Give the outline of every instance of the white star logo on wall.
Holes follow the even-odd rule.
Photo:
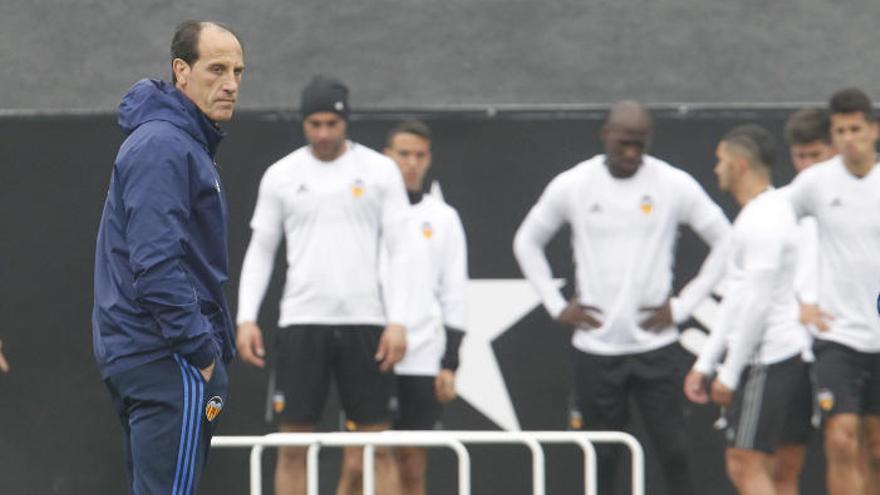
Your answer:
[[[503,430],[516,431],[521,429],[516,412],[492,346],[494,340],[502,335],[541,303],[537,294],[528,281],[521,279],[478,279],[469,281],[467,298],[468,308],[467,333],[461,348],[461,365],[457,373],[456,392],[473,407]],[[694,317],[709,329],[713,328],[719,303],[708,297],[694,310]],[[697,355],[708,337],[704,332],[695,328],[688,328],[681,333],[682,346]],[[557,286],[561,287],[565,281],[561,279],[556,279]],[[724,294],[722,286],[715,292]]]
[[[478,279],[469,281],[467,298],[468,310],[467,333],[461,347],[461,365],[457,374],[457,393],[478,411],[505,431],[520,431],[520,425],[505,382],[492,347],[493,341],[513,326],[540,304],[540,299],[528,281],[521,279]],[[564,285],[561,279],[556,281],[558,286]]]
[[[721,304],[720,302],[711,297],[707,297],[693,310],[692,317],[706,328],[710,333],[715,328]],[[681,331],[679,340],[683,348],[698,356],[705,345],[708,339],[707,333],[697,328],[689,327]],[[722,281],[712,292],[719,297],[723,298],[727,288],[726,282]]]

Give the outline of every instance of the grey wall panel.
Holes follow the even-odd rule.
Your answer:
[[[247,71],[240,104],[248,108],[290,108],[297,105],[296,94],[314,72],[337,74],[352,84],[354,104],[361,107],[609,102],[628,96],[651,102],[773,102],[824,101],[835,88],[855,84],[880,97],[875,67],[880,65],[876,27],[880,22],[880,8],[870,0],[835,2],[824,0],[781,0],[776,2],[676,0],[550,0],[538,3],[525,0],[391,0],[322,2],[317,0],[248,2],[223,0],[137,1],[8,0],[0,4],[0,108],[114,108],[124,90],[141,77],[168,77],[167,50],[175,23],[193,17],[226,21],[239,31],[245,44]]]

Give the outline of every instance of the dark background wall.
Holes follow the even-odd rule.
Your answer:
[[[90,320],[94,239],[113,159],[122,137],[109,113],[85,117],[0,117],[0,334],[14,370],[0,379],[0,492],[14,494],[111,494],[124,492],[119,427],[91,357]],[[520,278],[510,247],[514,230],[551,177],[601,150],[597,136],[603,112],[485,112],[453,112],[363,113],[355,115],[350,134],[355,140],[379,148],[387,131],[401,116],[424,117],[435,131],[435,178],[441,182],[447,201],[459,209],[469,239],[471,278]],[[544,311],[538,307],[496,340],[493,346],[523,430],[565,429],[569,394],[569,332],[551,322]],[[231,282],[228,293],[233,301],[259,179],[267,166],[303,142],[298,122],[291,114],[245,111],[226,127],[230,134],[217,155],[231,207]],[[779,134],[787,110],[703,110],[686,113],[658,109],[654,153],[692,173],[732,216],[732,202],[720,196],[711,171],[716,140],[734,124],[757,121]],[[231,369],[232,396],[223,415],[219,434],[257,434],[273,431],[263,420],[266,373],[236,363]],[[529,484],[526,452],[486,447],[474,450],[474,493],[527,493]],[[712,407],[691,407],[689,434],[701,493],[730,493],[721,466],[720,435],[709,427],[718,414]],[[246,451],[215,451],[205,479],[205,493],[246,493]],[[548,493],[578,493],[580,459],[576,448],[550,448]],[[677,267],[677,286],[694,274],[706,250],[691,233],[683,231]],[[447,409],[446,424],[453,429],[494,429],[495,425],[461,399]],[[451,454],[436,453],[430,481],[438,493],[451,493],[454,481]],[[549,254],[558,276],[571,276],[570,251],[564,234],[550,245]],[[274,329],[282,270],[278,268],[260,317],[264,328]],[[806,494],[822,494],[822,469],[814,447],[805,480]],[[329,451],[322,458],[323,490],[331,490],[339,454]],[[792,174],[783,158],[776,182],[786,183]],[[329,405],[323,428],[335,428],[335,405]],[[658,487],[656,467],[650,464],[649,484]],[[267,481],[272,456],[266,455]]]
[[[551,176],[598,150],[596,131],[601,114],[585,109],[628,96],[651,102],[709,102],[710,110],[685,113],[661,111],[656,153],[694,173],[718,199],[710,169],[715,138],[731,124],[758,119],[778,131],[785,114],[775,102],[823,101],[839,86],[858,85],[878,97],[880,86],[873,70],[880,62],[876,32],[880,11],[873,1],[802,0],[705,2],[698,0],[557,0],[540,2],[508,0],[238,2],[229,0],[137,1],[4,0],[0,4],[0,141],[0,322],[0,330],[15,370],[0,380],[0,493],[121,493],[123,485],[116,422],[90,356],[89,320],[94,234],[112,160],[121,138],[110,113],[127,87],[141,77],[167,78],[167,50],[174,24],[186,18],[216,19],[233,25],[244,42],[247,68],[240,106],[253,111],[239,115],[219,156],[232,207],[232,296],[248,234],[246,227],[262,170],[302,141],[292,115],[255,111],[296,107],[298,91],[314,73],[337,74],[352,85],[354,106],[364,109],[420,108],[437,132],[436,171],[448,201],[460,209],[469,235],[473,278],[519,278],[509,247],[514,228]],[[523,429],[563,428],[568,394],[568,333],[550,322],[538,308],[495,341],[495,349]],[[261,420],[265,374],[236,365],[232,371],[234,398],[223,418],[224,435],[271,431]],[[526,455],[483,448],[475,459],[477,493],[526,493]],[[717,439],[707,426],[718,412],[696,407],[692,430],[701,481],[707,493],[723,493]],[[217,452],[205,483],[215,493],[243,493],[245,453]],[[574,493],[575,449],[550,449],[550,493]],[[358,116],[351,134],[375,147],[398,115],[375,112]],[[460,400],[447,411],[450,427],[493,428],[493,424]],[[694,272],[704,250],[686,231],[680,244],[679,283]],[[558,273],[570,274],[569,250],[560,238],[549,249]],[[261,317],[267,327],[276,319],[277,276]],[[324,464],[324,488],[331,486],[338,456],[328,452]],[[821,468],[809,471],[810,493],[819,493]],[[569,108],[565,111],[504,112],[511,107]],[[483,113],[444,110],[501,107],[495,118]],[[451,472],[450,457],[438,453],[439,473]],[[434,473],[433,484],[446,493],[452,482]],[[772,103],[760,111],[739,102]],[[71,109],[86,109],[85,116],[64,115]],[[325,428],[335,423],[330,407]],[[723,103],[738,111],[719,111]]]
[[[845,85],[858,85],[880,97],[880,84],[873,69],[880,64],[876,27],[880,22],[880,10],[874,0],[778,0],[770,3],[753,0],[548,0],[537,3],[529,0],[379,0],[301,1],[165,0],[4,0],[0,5],[0,109],[114,108],[125,89],[141,77],[168,77],[167,51],[174,25],[187,17],[226,21],[240,32],[245,45],[247,70],[241,103],[247,108],[294,108],[298,91],[312,74],[320,71],[338,75],[353,84],[355,106],[375,108],[497,104],[606,103],[627,96],[651,102],[784,102],[823,101],[834,90]]]

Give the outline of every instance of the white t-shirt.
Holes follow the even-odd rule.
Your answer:
[[[707,375],[712,372],[722,352],[727,348],[727,357],[718,374],[719,380],[730,388],[736,388],[740,374],[748,363],[772,364],[801,354],[810,342],[807,332],[798,320],[799,309],[794,290],[794,280],[798,254],[798,225],[790,204],[778,191],[769,190],[756,197],[743,208],[735,220],[730,237],[725,242],[730,243],[727,253],[727,291],[722,303],[717,325],[693,368]]]
[[[371,324],[402,323],[406,320],[408,285],[406,271],[408,250],[406,242],[410,208],[399,170],[389,158],[357,143],[347,142],[347,150],[333,162],[323,162],[314,157],[307,145],[298,149],[269,167],[263,177],[251,224],[254,232],[242,270],[238,321],[254,321],[271,274],[271,263],[282,231],[286,239],[288,268],[280,310],[279,327],[297,324]],[[388,300],[384,305],[379,278],[379,243],[384,243],[389,253],[393,283],[389,283]],[[268,237],[269,248],[262,249],[257,240]],[[267,276],[265,268],[267,261],[270,268]]]
[[[446,336],[444,325],[460,330],[465,330],[465,305],[467,285],[467,252],[465,234],[458,214],[454,208],[431,196],[425,195],[420,202],[411,207],[410,239],[411,253],[408,273],[411,283],[411,291],[405,324],[407,331],[407,348],[405,356],[395,367],[396,374],[413,375],[435,375],[439,372],[441,360],[445,352]],[[382,262],[384,275],[387,263],[383,255]]]
[[[608,172],[604,155],[599,155],[564,172],[552,180],[517,232],[514,249],[522,271],[537,289],[549,314],[556,319],[567,304],[553,282],[543,248],[564,223],[571,226],[578,299],[581,304],[597,307],[602,311],[598,317],[604,324],[598,329],[577,329],[573,336],[573,345],[582,351],[599,354],[627,354],[653,350],[677,341],[677,330],[673,325],[658,332],[644,331],[638,323],[650,314],[639,308],[660,306],[669,297],[672,289],[674,250],[680,224],[689,225],[706,243],[713,244],[729,231],[729,223],[721,210],[690,175],[656,158],[645,155],[641,166],[634,176],[624,179],[615,178]]]
[[[880,353],[880,319],[877,312],[876,302],[880,286],[880,184],[880,168],[876,164],[865,177],[859,178],[850,173],[839,156],[809,168],[799,174],[788,188],[788,195],[798,217],[811,216],[816,219],[819,242],[819,276],[818,305],[825,312],[833,316],[828,332],[815,332],[813,337],[836,342],[862,352]]]

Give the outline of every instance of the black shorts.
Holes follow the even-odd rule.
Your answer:
[[[880,353],[864,353],[835,342],[817,339],[814,343],[816,392],[816,401],[824,419],[833,414],[850,413],[861,415],[880,415]]]
[[[811,421],[813,410],[810,394],[809,368],[799,355],[774,364],[749,366],[742,373],[739,386],[735,392],[731,403],[725,410],[724,416],[727,421],[726,436],[728,447],[760,451],[771,454],[782,444],[805,444],[812,430]]]
[[[682,381],[689,363],[688,356],[677,342],[655,350],[636,354],[616,355],[596,355],[574,349],[575,391],[575,406],[579,412],[582,428],[586,430],[623,430],[629,422],[629,401],[632,396],[641,412],[647,431],[661,448],[677,452],[684,449],[682,432],[684,428]]]
[[[380,372],[375,357],[383,327],[371,325],[294,325],[278,330],[276,337],[274,369],[270,386],[270,401],[275,417],[282,422],[314,425],[319,421],[330,387],[331,376],[335,378],[340,401],[348,421],[346,426],[350,430],[356,430],[358,425],[371,425],[389,423],[391,418],[389,405],[394,386],[394,374]]]
[[[432,430],[437,428],[442,415],[442,406],[436,398],[434,386],[435,376],[403,375],[397,375],[397,402],[398,412],[394,425],[394,429],[401,430]]]

